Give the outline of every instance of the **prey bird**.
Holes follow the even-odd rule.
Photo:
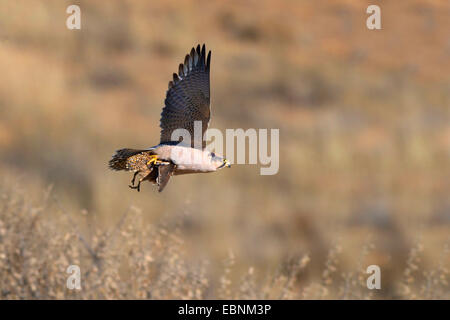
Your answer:
[[[161,131],[159,144],[150,148],[141,150],[126,148],[117,150],[109,162],[109,167],[113,170],[123,170],[133,172],[130,188],[140,191],[141,182],[148,180],[157,185],[159,193],[164,189],[172,175],[213,172],[224,167],[230,167],[230,162],[222,156],[206,150],[203,136],[208,127],[211,113],[210,108],[210,72],[211,50],[206,56],[205,45],[197,45],[185,58],[184,63],[179,65],[178,73],[173,73],[173,80],[169,82],[165,100],[165,105],[162,111],[160,122]],[[174,139],[173,134],[176,129],[184,129],[188,134],[181,137],[188,137],[189,141],[184,141],[179,137]],[[202,130],[199,134],[193,129]]]

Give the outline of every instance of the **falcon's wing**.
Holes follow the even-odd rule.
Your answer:
[[[161,118],[160,122],[161,132],[160,142],[165,143],[170,142],[172,133],[175,129],[182,128],[188,130],[191,136],[191,147],[201,146],[204,149],[205,143],[201,141],[209,123],[210,117],[210,64],[211,50],[206,57],[204,44],[201,49],[199,44],[196,49],[192,48],[190,54],[186,55],[184,64],[180,64],[178,74],[173,73],[173,81],[170,81],[168,90],[166,94],[165,105],[161,114]],[[201,121],[201,138],[199,133],[194,137],[194,121]]]

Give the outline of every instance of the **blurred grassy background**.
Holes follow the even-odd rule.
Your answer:
[[[96,232],[115,226],[130,205],[142,212],[142,224],[157,226],[163,222],[168,233],[176,232],[182,244],[178,249],[189,264],[208,259],[208,289],[201,297],[219,297],[212,288],[220,281],[224,262],[233,251],[232,279],[239,279],[250,267],[258,277],[290,265],[290,261],[308,258],[309,262],[294,277],[293,297],[314,297],[301,291],[315,284],[327,282],[331,297],[347,297],[339,294],[351,274],[360,272],[371,264],[381,265],[383,290],[372,293],[374,298],[429,296],[433,290],[448,298],[450,207],[450,22],[449,1],[377,1],[381,8],[383,31],[370,31],[366,27],[368,1],[192,1],[109,1],[107,5],[88,1],[19,1],[0,3],[0,161],[3,203],[0,219],[4,243],[0,248],[3,258],[3,282],[15,268],[5,239],[26,236],[22,228],[12,228],[10,200],[28,203],[22,220],[27,221],[28,208],[43,208],[42,199],[49,185],[53,186],[51,198],[56,200],[43,218],[46,226],[55,232],[80,232],[89,241],[94,241]],[[143,148],[159,143],[159,118],[168,82],[186,53],[197,43],[205,43],[212,52],[212,128],[280,128],[280,172],[273,176],[260,176],[257,166],[239,165],[212,175],[192,175],[176,177],[161,195],[149,184],[144,184],[140,194],[128,188],[130,174],[110,172],[105,166],[114,150],[123,147]],[[67,5],[81,5],[82,30],[68,30],[65,26]],[[328,281],[330,254],[339,252],[332,283]],[[70,215],[79,230],[62,222],[62,208]],[[101,295],[94,288],[91,297],[125,297],[118,295]],[[37,297],[26,293],[2,297]],[[39,297],[72,297],[67,289],[63,296],[49,295]],[[65,285],[64,265],[61,270],[61,286]],[[81,255],[90,258],[80,244]],[[418,258],[417,270],[410,266]],[[418,275],[410,278],[411,267]],[[411,292],[402,289],[407,282]],[[162,294],[157,297],[178,297]]]

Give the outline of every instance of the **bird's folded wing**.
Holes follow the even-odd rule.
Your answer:
[[[180,64],[178,74],[173,73],[173,81],[170,81],[168,90],[166,94],[165,105],[161,114],[160,126],[161,128],[161,143],[167,143],[172,141],[172,135],[173,131],[180,128],[185,129],[189,132],[191,141],[190,142],[191,147],[204,148],[203,136],[208,126],[210,118],[210,61],[211,53],[210,50],[206,58],[205,45],[203,45],[201,49],[199,44],[196,49],[192,48],[190,54],[186,55],[184,64]],[[197,132],[194,136],[194,121],[201,121],[201,132]],[[189,144],[188,140],[183,143]]]

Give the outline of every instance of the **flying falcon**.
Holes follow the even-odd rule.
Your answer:
[[[160,122],[161,131],[159,144],[153,147],[141,150],[125,148],[116,151],[109,163],[109,167],[113,170],[122,170],[134,172],[130,187],[139,191],[141,182],[147,180],[157,185],[159,193],[164,189],[172,175],[213,172],[224,167],[230,167],[230,163],[223,157],[206,150],[203,136],[208,127],[210,119],[210,68],[211,50],[206,57],[205,46],[198,45],[185,57],[184,64],[179,65],[178,74],[173,73],[173,81],[169,82],[168,89],[166,93],[165,106],[162,111]],[[178,129],[184,129],[190,141],[185,141],[179,137],[173,140],[172,134]],[[194,132],[198,129],[202,132]]]

